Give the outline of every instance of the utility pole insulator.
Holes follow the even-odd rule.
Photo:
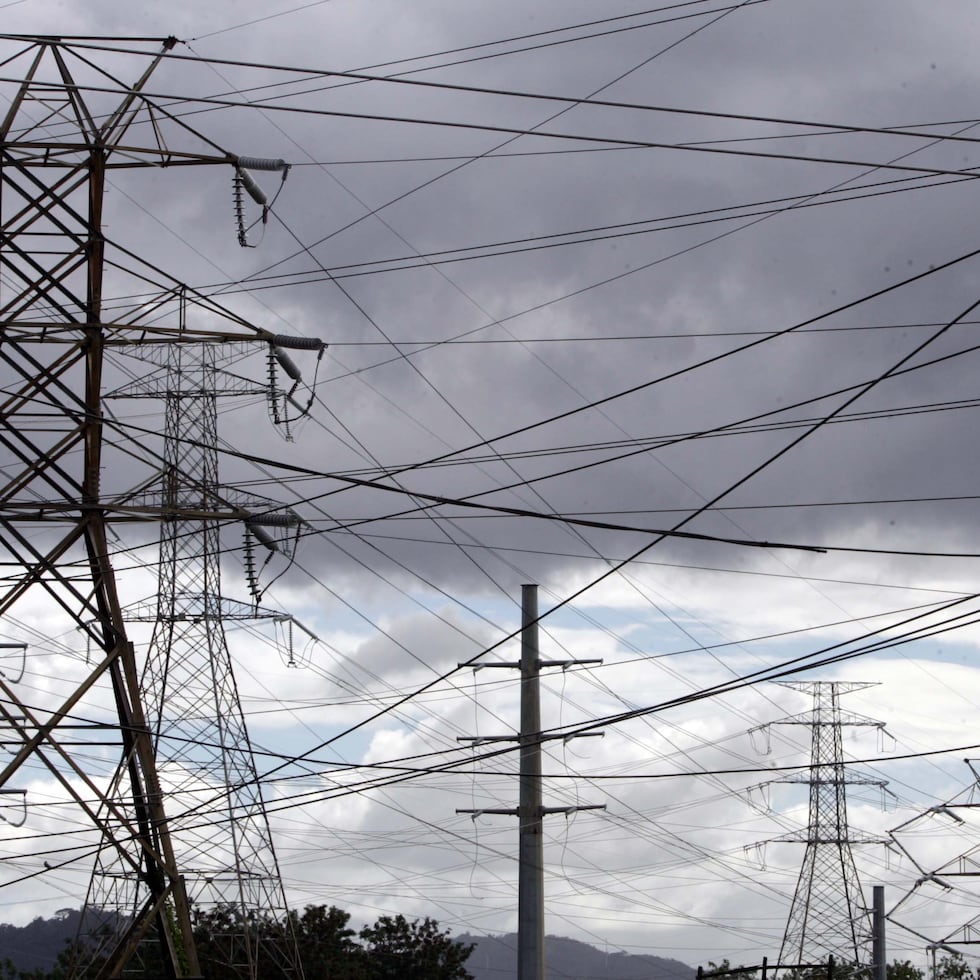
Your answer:
[[[278,348],[302,350],[312,350],[319,351],[327,348],[328,344],[320,339],[299,336],[281,335],[276,334],[272,337],[271,342],[274,347]]]
[[[282,159],[276,159],[252,157],[248,156],[239,156],[234,160],[237,167],[245,169],[270,172],[280,172],[289,169],[288,164]]]

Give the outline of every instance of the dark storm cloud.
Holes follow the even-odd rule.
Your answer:
[[[786,329],[952,257],[968,245],[962,185],[637,236],[456,264],[328,282],[319,269],[376,259],[816,193],[846,183],[909,177],[901,172],[665,150],[622,150],[476,161],[368,217],[364,214],[459,164],[455,162],[296,168],[283,188],[268,228],[252,230],[258,251],[236,250],[226,169],[118,180],[111,222],[178,278],[215,283],[259,272],[314,274],[321,282],[227,298],[263,326],[339,341],[320,380],[320,399],[300,452],[322,469],[415,463],[639,386],[644,390],[495,446],[502,451],[685,433],[714,428],[873,378],[905,356],[927,330],[811,334],[778,340],[652,386],[649,382],[714,357],[749,338],[711,339],[713,333]],[[760,3],[718,18],[717,23],[683,21],[420,77],[582,96],[625,73],[601,98],[882,126],[965,116],[942,100],[962,91],[957,38],[935,34],[930,63],[906,57],[907,38],[924,29],[913,5],[885,29],[859,11],[838,24],[828,14]],[[799,433],[703,440],[537,483],[535,489],[489,496],[507,505],[564,512],[691,508],[718,495]],[[929,445],[935,474],[958,462],[962,413],[873,424],[889,433],[868,450],[868,423],[848,423],[816,436],[739,492],[739,500],[763,504],[893,495]],[[251,110],[214,109],[182,118],[231,151],[285,156],[293,162],[485,152],[507,136]],[[320,79],[286,102],[307,109],[464,121],[521,130],[541,122],[564,105],[380,84],[343,85]],[[303,18],[334,37],[371,35],[349,5],[330,4],[208,39],[200,24],[176,52],[342,69],[337,48],[315,49],[293,25]],[[667,143],[755,137],[801,131],[796,127],[578,106],[548,124],[552,131]],[[532,24],[512,11],[488,24],[432,6],[374,21],[377,57],[440,47],[574,20],[575,10],[541,8]],[[820,326],[945,321],[969,304],[977,274],[967,265],[825,321]],[[722,144],[726,149],[885,162],[924,145],[925,140],[851,134]],[[580,457],[451,468],[404,477],[402,485],[453,498],[537,478]],[[283,73],[176,63],[161,67],[150,89],[222,95],[289,77]],[[873,404],[892,407],[950,398],[971,373],[970,356],[882,385]],[[418,343],[468,334],[479,340],[673,334],[676,339],[557,344],[448,345],[414,355]],[[807,542],[849,523],[841,510],[798,511],[780,525]],[[425,577],[464,574],[472,559],[447,560],[443,546],[408,550],[400,559]],[[349,490],[323,507],[343,520],[396,510],[394,500]],[[912,153],[906,164],[951,169],[969,164],[971,144]],[[522,543],[560,551],[542,522],[522,522]],[[527,136],[508,145],[506,152],[585,147]],[[631,536],[607,534],[596,545],[618,555],[636,544]],[[249,448],[287,459],[291,450],[269,436]],[[789,414],[816,418],[841,402],[841,396]],[[913,520],[933,527],[944,515],[919,507]],[[165,210],[130,207],[141,200],[169,200]],[[396,347],[346,348],[342,343],[387,341]],[[880,51],[872,72],[866,63],[868,37]],[[939,348],[970,342],[962,327]],[[229,415],[227,439],[248,424]],[[279,178],[258,177],[271,195]]]
[[[465,511],[405,497],[276,469],[279,460],[324,474],[343,472],[430,494],[545,512],[572,513],[641,528],[669,527],[743,479],[858,390],[900,364],[935,331],[938,337],[904,367],[970,349],[976,336],[970,323],[937,332],[980,297],[980,263],[970,260],[820,320],[824,315],[975,249],[973,181],[812,207],[821,192],[889,181],[888,190],[935,181],[924,174],[862,165],[881,163],[955,171],[980,164],[974,145],[883,134],[818,134],[807,127],[598,107],[575,107],[548,125],[552,132],[658,143],[703,143],[745,155],[636,147],[479,160],[437,180],[462,160],[345,164],[335,162],[487,153],[510,134],[279,112],[197,106],[184,120],[231,152],[286,158],[294,164],[266,227],[251,230],[254,251],[236,246],[229,167],[112,175],[107,233],[189,284],[220,293],[228,306],[268,330],[322,337],[334,345],[319,368],[316,404],[290,444],[271,431],[265,403],[221,405],[222,478],[293,505],[312,525],[287,576],[271,591],[302,596],[306,613],[348,625],[349,604],[365,612],[337,652],[390,679],[429,677],[418,661],[451,667],[458,646],[450,629],[404,608],[383,618],[395,588],[462,604],[515,593],[522,580],[550,582],[560,598],[649,540],[648,535]],[[972,136],[975,18],[967,4],[942,4],[943,15],[914,2],[800,4],[773,0],[733,10],[713,24],[694,19],[416,75],[426,80],[585,97],[626,72],[601,98],[645,104]],[[905,548],[969,550],[980,515],[968,501],[866,506],[855,501],[971,495],[978,475],[973,444],[974,353],[882,381],[845,410],[888,412],[957,401],[959,409],[826,425],[719,502],[759,508],[699,518],[688,529],[727,537]],[[176,53],[339,70],[630,11],[626,4],[560,3],[333,3],[289,13],[239,3],[170,9],[94,7],[72,30],[175,33],[191,42]],[[775,582],[633,566],[645,593],[609,583],[596,615],[631,620],[625,634],[662,617],[644,597],[675,616],[656,643],[696,648],[691,634],[734,639],[758,624],[771,631],[864,614],[908,601],[841,585],[831,596]],[[314,79],[284,101],[300,108],[531,128],[563,106],[496,96]],[[767,554],[704,543],[667,541],[644,558],[782,574],[794,565],[818,577],[928,586],[961,578],[961,566],[869,559],[858,569],[833,556]],[[752,204],[733,220],[471,261],[345,278],[342,265],[675,216]],[[149,88],[160,93],[259,98],[256,86],[289,79],[285,72],[164,62]],[[133,486],[159,464],[160,415],[114,404],[141,446],[142,464],[122,456],[112,486]],[[741,419],[801,427],[684,441],[542,480],[555,472],[636,449],[628,443],[719,429]],[[9,9],[9,30],[54,30],[53,12],[29,4]],[[666,695],[642,668],[616,686],[650,703]],[[525,136],[504,152],[585,149],[589,144]],[[813,319],[810,328],[697,367],[736,347]],[[395,471],[472,446],[463,465]],[[245,293],[248,280],[278,274],[303,280]],[[846,159],[853,165],[758,157],[751,153]],[[537,427],[492,444],[505,461],[479,443],[526,426]],[[720,665],[714,661],[686,679],[706,685]],[[278,174],[255,174],[270,197],[280,189]],[[262,379],[266,367],[260,355],[241,372]],[[263,469],[234,457],[235,450],[270,460]],[[307,380],[314,376],[313,358],[296,354]],[[618,448],[570,451],[611,440]],[[192,138],[166,127],[175,146]],[[411,519],[383,518],[418,506]],[[728,652],[731,670],[750,668]],[[783,507],[835,502],[848,507]]]

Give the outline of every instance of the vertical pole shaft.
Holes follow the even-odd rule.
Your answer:
[[[886,980],[886,950],[885,927],[884,894],[884,886],[877,885],[873,887],[873,915],[872,926],[873,964],[873,980]]]
[[[537,585],[524,584],[522,590],[520,761],[520,789],[518,813],[519,833],[518,958],[518,980],[544,980],[544,900],[541,779],[540,711],[538,618]]]

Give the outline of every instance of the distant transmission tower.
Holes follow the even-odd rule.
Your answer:
[[[276,338],[185,288],[104,235],[103,206],[107,179],[154,167],[171,180],[186,166],[228,166],[243,185],[241,157],[220,148],[142,92],[175,40],[91,44],[91,40],[4,36],[0,102],[0,267],[0,631],[32,656],[52,657],[51,675],[24,693],[8,672],[0,674],[0,731],[11,754],[0,770],[0,799],[23,798],[23,827],[30,831],[36,808],[22,783],[46,779],[68,833],[63,839],[38,837],[20,862],[0,864],[0,881],[51,874],[57,888],[80,859],[98,851],[97,895],[126,892],[125,917],[105,916],[91,964],[75,964],[91,978],[118,977],[130,969],[150,939],[156,976],[188,978],[200,975],[182,862],[194,853],[176,835],[190,829],[194,803],[209,827],[218,820],[214,800],[227,794],[222,826],[208,855],[217,893],[219,869],[234,869],[236,906],[275,912],[283,903],[273,885],[268,834],[248,746],[223,641],[212,633],[199,672],[160,666],[163,647],[190,643],[186,590],[196,589],[203,620],[228,615],[232,606],[221,598],[213,561],[202,564],[205,580],[192,586],[177,568],[191,568],[177,526],[186,516],[174,502],[196,479],[198,489],[216,486],[216,475],[194,471],[183,454],[194,448],[186,424],[167,416],[175,435],[155,456],[150,433],[135,437],[105,406],[105,381],[120,350],[159,351],[157,365],[199,344],[213,351],[238,342],[274,352]],[[164,522],[174,579],[160,575],[163,600],[147,684],[148,713],[110,552],[113,520]],[[189,712],[193,693],[177,691],[185,683],[199,693],[208,681],[212,707],[200,739],[237,750],[212,752],[209,771],[187,754],[185,772],[169,731],[169,697],[187,697],[175,710]],[[208,522],[249,519],[240,504],[225,500],[192,530],[202,535]],[[130,492],[135,482],[149,488],[162,469],[173,477],[174,495]],[[209,354],[202,354],[196,380],[207,383]],[[175,796],[175,787],[201,790],[196,799]],[[198,322],[188,324],[187,304],[203,309]],[[241,885],[258,867],[261,884]],[[104,312],[103,292],[113,297],[111,313]],[[278,394],[270,400],[277,414],[285,402]],[[216,554],[210,536],[201,553]],[[179,801],[179,828],[170,812]]]
[[[278,337],[272,342],[185,341],[160,348],[140,348],[137,353],[157,366],[148,376],[107,394],[107,398],[160,398],[165,402],[164,451],[161,485],[129,498],[131,503],[149,504],[162,513],[157,600],[124,610],[131,620],[154,622],[141,684],[161,782],[170,803],[171,835],[193,909],[221,911],[210,932],[224,965],[248,980],[270,980],[270,969],[291,978],[302,975],[264,802],[225,633],[225,622],[267,620],[294,625],[289,615],[261,607],[259,581],[252,550],[257,540],[264,551],[289,553],[301,523],[295,514],[272,501],[224,489],[218,481],[218,397],[246,396],[268,398],[274,421],[286,421],[276,381],[276,363],[286,364],[294,378],[300,374],[283,347],[324,350],[320,341]],[[221,593],[221,523],[244,527],[247,577],[253,602],[229,600]],[[93,875],[88,907],[126,911],[135,882],[133,873],[99,864]],[[252,381],[230,367],[259,347],[269,358],[268,380]]]
[[[885,785],[883,781],[846,773],[843,757],[842,730],[844,726],[875,727],[883,731],[884,723],[840,710],[839,696],[875,685],[869,683],[820,681],[816,682],[787,682],[780,685],[813,695],[813,710],[770,724],[806,726],[811,729],[811,762],[808,774],[776,782],[809,784],[809,818],[806,833],[786,835],[776,840],[806,843],[806,849],[779,954],[779,964],[824,962],[831,954],[839,961],[864,965],[871,962],[872,921],[870,909],[866,906],[851,849],[853,844],[885,842],[879,839],[857,834],[849,828],[846,804],[847,785]]]

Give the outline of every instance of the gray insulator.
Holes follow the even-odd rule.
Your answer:
[[[301,523],[301,519],[292,511],[286,512],[273,512],[256,516],[251,516],[246,523],[250,530],[258,526],[283,527],[294,527]]]
[[[243,187],[256,203],[263,207],[267,206],[267,197],[248,172],[239,165],[238,172]]]
[[[309,350],[320,350],[327,346],[323,341],[317,338],[312,338],[282,335],[274,335],[272,338],[272,343],[275,347],[292,349]]]
[[[270,551],[278,552],[278,547],[273,537],[260,527],[253,522],[249,522],[247,525],[249,531],[260,543]]]
[[[288,376],[295,381],[302,381],[302,374],[299,368],[283,349],[278,348],[274,348],[275,357],[279,364]]]
[[[287,169],[287,165],[284,160],[280,159],[262,158],[256,158],[245,156],[240,156],[236,158],[236,163],[239,168],[247,168],[252,170],[274,172],[281,171]]]

